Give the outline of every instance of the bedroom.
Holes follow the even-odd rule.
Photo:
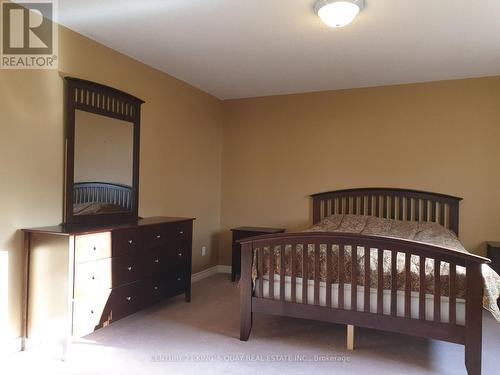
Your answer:
[[[2,180],[0,227],[0,343],[13,367],[12,373],[27,372],[42,365],[59,373],[102,373],[118,367],[124,373],[187,373],[201,371],[239,373],[262,371],[361,373],[366,370],[415,374],[466,373],[463,345],[354,326],[354,351],[346,350],[347,323],[326,323],[255,313],[249,341],[240,343],[240,288],[229,280],[232,258],[232,229],[245,226],[287,229],[287,233],[301,231],[313,225],[313,193],[355,188],[382,187],[434,192],[464,198],[459,204],[459,240],[473,254],[494,258],[497,250],[486,242],[500,241],[499,147],[500,131],[500,45],[497,16],[500,9],[496,1],[481,1],[482,6],[472,6],[467,2],[367,2],[353,23],[341,28],[328,28],[314,11],[314,1],[239,2],[167,1],[58,1],[58,69],[0,69]],[[56,225],[65,221],[65,147],[67,76],[111,87],[141,99],[138,215],[194,218],[191,252],[192,298],[186,305],[183,295],[164,300],[82,338],[72,339],[72,356],[62,363],[59,346],[39,357],[36,346],[22,353],[25,254],[21,229]],[[494,373],[495,355],[500,349],[500,327],[486,310],[483,314],[482,374]],[[289,360],[265,360],[267,356],[290,356]],[[309,363],[294,363],[293,359],[313,358]],[[239,356],[253,356],[257,359],[242,361]],[[385,204],[389,211],[401,203]],[[440,219],[439,202],[434,213]],[[368,214],[367,194],[363,199]],[[146,21],[152,30],[142,29]]]

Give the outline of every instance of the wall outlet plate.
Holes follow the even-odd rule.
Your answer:
[[[202,246],[201,252],[202,256],[206,256],[207,252],[207,250],[206,246]]]

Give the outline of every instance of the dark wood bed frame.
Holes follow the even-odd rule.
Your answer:
[[[482,315],[483,284],[480,266],[490,260],[479,256],[412,241],[385,237],[343,233],[315,232],[303,232],[266,235],[241,240],[242,248],[240,299],[241,317],[240,340],[248,341],[252,326],[252,316],[253,312],[323,321],[395,332],[461,344],[465,346],[465,365],[469,375],[481,375]],[[336,213],[366,215],[402,220],[437,222],[459,234],[459,204],[461,198],[440,194],[411,190],[388,188],[364,188],[327,192],[312,195],[313,203],[313,223],[318,223],[323,217]],[[324,243],[330,249],[334,244],[339,246],[339,264],[343,264],[346,246],[352,246],[352,258],[356,257],[358,247],[376,249],[378,255],[377,276],[377,313],[369,312],[370,288],[364,288],[364,311],[358,311],[356,295],[357,289],[355,279],[351,288],[351,310],[344,307],[344,268],[339,266],[338,308],[332,307],[332,251],[327,252],[326,306],[319,306],[319,250]],[[307,283],[302,283],[303,303],[296,303],[296,251],[291,251],[291,301],[285,301],[285,269],[281,267],[279,290],[274,291],[274,283],[269,282],[269,299],[263,296],[263,253],[265,247],[285,249],[286,244],[295,249],[297,245],[314,246],[315,257],[314,272],[314,304],[307,304]],[[434,317],[432,321],[425,318],[425,268],[420,266],[420,286],[418,319],[411,318],[411,280],[407,276],[404,288],[404,317],[397,316],[396,305],[397,296],[396,281],[396,257],[398,252],[405,254],[405,273],[410,273],[410,256],[418,256],[421,264],[427,259],[434,259],[435,265]],[[466,267],[465,325],[457,325],[456,320],[456,266]],[[440,262],[450,263],[449,322],[441,322]],[[383,314],[383,250],[391,252],[391,268],[392,278],[390,315]],[[257,268],[260,287],[254,290],[252,283],[252,262],[254,250],[258,253]],[[270,257],[269,280],[274,280],[274,257]],[[365,257],[365,280],[370,281],[368,261],[370,257]],[[357,274],[357,262],[351,262],[351,274]],[[280,251],[280,261],[284,264],[284,252]],[[308,266],[304,261],[302,269]]]
[[[79,204],[92,202],[99,203],[106,203],[118,205],[127,211],[131,211],[133,208],[133,190],[131,186],[124,185],[120,184],[99,182],[80,182],[73,185],[73,204]]]

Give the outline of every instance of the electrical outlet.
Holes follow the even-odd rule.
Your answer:
[[[202,256],[206,256],[207,254],[207,250],[206,246],[203,246],[201,250],[201,252]]]

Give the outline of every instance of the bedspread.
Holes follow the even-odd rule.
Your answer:
[[[331,215],[303,232],[326,232],[349,233],[382,236],[421,242],[450,249],[456,251],[467,252],[453,232],[436,223],[392,220],[360,215]],[[492,313],[496,320],[500,322],[500,312],[496,302],[500,294],[500,276],[484,263],[482,270],[484,284],[483,307]],[[369,253],[370,261],[370,287],[377,288],[378,272],[377,274],[378,254],[376,249],[366,250],[362,247],[357,247],[356,283],[361,286],[365,285],[364,274],[365,256]],[[410,271],[411,291],[420,291],[420,262],[418,256],[411,256]],[[425,293],[434,294],[434,260],[426,258],[425,267]],[[405,270],[405,253],[397,253],[397,290],[405,290],[406,275]],[[391,289],[391,251],[384,251],[383,260],[383,273],[384,289]],[[450,267],[448,263],[441,262],[440,269],[441,295],[448,296],[450,288],[449,281]],[[456,280],[457,298],[464,298],[466,286],[466,272],[464,267],[456,266]],[[346,246],[344,256],[344,283],[351,283],[352,277],[351,270],[352,250],[351,246]],[[327,250],[332,251],[332,272],[333,284],[339,281],[339,249],[337,244]],[[306,274],[308,279],[314,280],[314,274],[315,254],[313,245],[308,245]],[[319,251],[319,279],[324,282],[326,278],[326,263],[327,251],[326,245],[321,245]],[[295,249],[296,253],[296,276],[301,278],[304,274],[302,268],[303,246],[298,244]],[[285,276],[291,276],[291,258],[292,246],[288,244],[285,248]],[[281,267],[281,247],[274,247],[275,267],[275,273],[280,275]],[[270,249],[265,246],[263,263],[264,267],[264,275],[269,275]],[[257,276],[257,252],[254,252],[252,275],[254,282]]]

